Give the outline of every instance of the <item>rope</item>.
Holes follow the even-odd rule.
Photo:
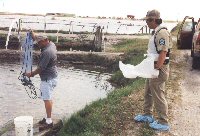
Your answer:
[[[24,44],[22,46],[22,52],[23,50],[22,57],[22,66],[19,77],[17,78],[20,80],[22,85],[24,86],[27,93],[30,98],[34,99],[38,98],[37,94],[37,90],[39,90],[39,89],[35,87],[31,80],[31,79],[24,75],[26,74],[23,73],[31,73],[32,71],[32,64],[33,58],[32,60],[33,48],[33,40],[29,31],[26,36],[26,38]]]

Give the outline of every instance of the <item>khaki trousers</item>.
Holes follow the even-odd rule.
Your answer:
[[[162,67],[160,71],[159,69],[159,74],[158,78],[154,78],[148,79],[146,81],[145,91],[144,100],[144,113],[150,115],[152,115],[153,109],[153,104],[155,108],[158,115],[158,120],[159,122],[164,124],[168,124],[168,106],[166,98],[165,87],[165,83],[168,79],[169,75],[169,65],[166,65]]]

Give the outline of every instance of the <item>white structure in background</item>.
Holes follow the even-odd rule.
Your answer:
[[[157,78],[159,74],[159,70],[154,69],[154,60],[155,62],[158,58],[158,55],[152,54],[146,54],[147,58],[143,60],[140,64],[136,65],[136,66],[128,64],[124,64],[120,61],[119,63],[119,67],[123,74],[125,78],[134,78],[138,77],[147,78]]]
[[[4,1],[0,1],[1,2],[0,5],[1,12],[6,12],[5,4]]]
[[[9,29],[7,37],[5,46],[7,50],[7,48],[8,44],[10,35],[11,35],[11,32],[14,25],[19,19],[14,19],[9,27]]]

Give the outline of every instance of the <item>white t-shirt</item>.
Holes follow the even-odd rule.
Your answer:
[[[156,50],[156,48],[154,42],[154,35],[152,35],[149,41],[148,46],[147,54],[158,54]]]

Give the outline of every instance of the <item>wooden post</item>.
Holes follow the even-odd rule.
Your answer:
[[[146,30],[146,35],[148,32],[148,28],[149,27],[145,26]]]
[[[96,52],[97,51],[101,51],[102,41],[102,30],[101,26],[98,26],[96,30],[95,34],[94,43]]]
[[[144,26],[140,29],[142,30],[142,35],[143,33]]]
[[[18,26],[18,32],[17,30],[18,34],[18,39],[19,43],[21,42],[20,39],[20,34],[19,34],[21,30],[21,21],[23,20],[19,19]],[[22,51],[22,46],[20,48]],[[22,44],[20,44],[20,45],[21,45]]]
[[[44,33],[46,33],[46,16],[44,16]]]
[[[21,31],[21,19],[19,19],[18,26],[18,34],[19,36],[19,32]]]

